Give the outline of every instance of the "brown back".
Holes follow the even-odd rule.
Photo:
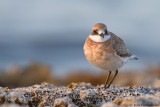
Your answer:
[[[132,55],[133,54],[129,53],[129,51],[126,47],[124,41],[113,33],[111,32],[108,33],[111,35],[112,46],[115,51],[116,51],[117,55],[119,55],[121,57],[128,57]]]

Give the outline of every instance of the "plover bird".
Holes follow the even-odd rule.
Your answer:
[[[96,23],[92,28],[91,34],[88,36],[86,40],[83,48],[84,52],[84,54],[89,62],[95,66],[103,69],[107,71],[109,71],[109,73],[105,83],[105,88],[109,88],[113,81],[117,75],[118,73],[118,69],[120,68],[126,63],[130,60],[137,60],[138,58],[134,55],[131,54],[126,47],[124,41],[113,33],[107,30],[107,26],[105,24],[101,23]],[[115,72],[114,76],[113,76],[112,80],[108,83],[110,77],[111,73],[111,72]],[[107,82],[108,84],[107,86]]]

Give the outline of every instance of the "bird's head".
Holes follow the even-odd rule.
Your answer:
[[[107,26],[105,24],[101,23],[98,23],[94,25],[93,24],[92,31],[89,37],[94,41],[97,42],[102,42],[107,41],[110,37],[108,30],[107,31]]]

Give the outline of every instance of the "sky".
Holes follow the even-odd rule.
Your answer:
[[[36,1],[28,0],[24,1],[16,0],[13,1],[10,0],[0,1],[0,26],[1,42],[3,39],[7,39],[7,36],[13,38],[11,37],[30,39],[34,38],[34,36],[30,34],[35,34],[36,37],[43,33],[50,34],[54,33],[71,32],[76,31],[89,33],[92,25],[98,22],[102,22],[108,25],[108,29],[123,37],[131,39],[135,39],[138,42],[142,42],[141,39],[136,39],[138,37],[147,39],[145,41],[152,42],[153,46],[157,46],[160,32],[158,28],[160,27],[160,19],[159,21],[160,15],[159,8],[160,0],[133,0],[135,1],[127,0],[120,0],[122,1],[115,0],[109,1],[105,0],[99,1],[83,1],[85,0],[79,1],[69,0],[66,2],[55,0],[49,0],[45,1],[41,0],[34,0]],[[72,38],[77,40],[82,39],[88,35],[82,35],[81,37],[73,35],[68,35],[70,36],[66,38]],[[54,35],[56,39],[62,37],[57,37]]]

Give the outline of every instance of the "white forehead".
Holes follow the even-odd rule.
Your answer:
[[[99,31],[98,29],[98,34],[105,34],[105,33],[104,29],[100,29]]]

